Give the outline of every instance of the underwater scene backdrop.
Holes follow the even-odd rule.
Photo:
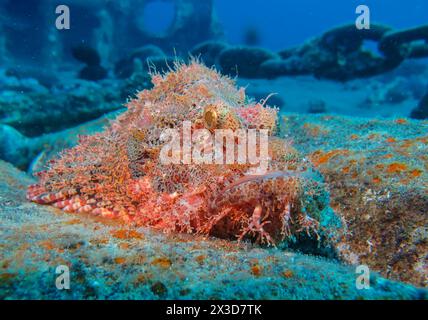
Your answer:
[[[112,1],[0,0],[0,299],[427,299],[428,274],[428,3],[423,0],[396,1],[236,0],[134,0]]]

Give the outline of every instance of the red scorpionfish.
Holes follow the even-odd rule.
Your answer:
[[[197,233],[231,239],[249,239],[262,243],[274,245],[286,239],[303,233],[317,239],[324,228],[320,222],[328,207],[328,194],[322,184],[313,172],[309,163],[298,154],[285,139],[278,137],[278,110],[267,106],[266,101],[256,102],[246,97],[244,88],[236,89],[234,81],[193,60],[188,64],[177,64],[174,69],[163,75],[156,73],[152,75],[153,89],[140,91],[134,99],[127,102],[127,111],[122,114],[100,133],[81,137],[78,145],[61,153],[58,158],[49,162],[46,170],[36,174],[40,181],[28,188],[27,197],[30,201],[50,205],[71,213],[87,213],[121,220],[132,225],[149,227],[170,233],[174,232]],[[183,121],[190,121],[190,134],[201,128],[213,133],[218,129],[236,131],[243,129],[264,130],[268,132],[268,163],[265,173],[253,173],[257,164],[244,162],[222,163],[184,163],[183,143],[180,139],[174,142],[179,151],[177,163],[166,163],[161,160],[162,149],[171,141],[162,140],[162,133],[169,129],[177,129],[179,139],[185,135]],[[208,143],[202,150],[206,152],[211,149]],[[255,152],[261,152],[260,146],[256,145]],[[237,134],[232,140],[240,140]]]

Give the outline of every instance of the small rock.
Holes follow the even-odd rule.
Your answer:
[[[155,294],[162,297],[166,295],[167,293],[167,289],[165,285],[162,282],[158,281],[151,286],[151,291]]]
[[[223,72],[232,76],[238,76],[246,78],[262,78],[263,76],[260,67],[262,63],[270,59],[278,58],[277,55],[267,50],[260,48],[246,47],[242,46],[240,47],[233,47],[222,50],[219,56],[219,64]]]

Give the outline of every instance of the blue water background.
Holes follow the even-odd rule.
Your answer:
[[[428,0],[367,0],[363,1],[353,0],[240,0],[215,0],[215,6],[218,17],[225,30],[225,36],[229,42],[236,44],[243,42],[243,33],[249,26],[257,29],[260,34],[260,45],[270,49],[276,50],[300,44],[307,39],[338,25],[346,23],[353,23],[357,16],[355,12],[356,7],[361,4],[367,5],[370,9],[371,23],[380,23],[389,25],[395,29],[408,28],[428,23]]]

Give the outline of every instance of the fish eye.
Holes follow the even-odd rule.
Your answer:
[[[217,112],[213,106],[208,106],[204,111],[203,117],[205,126],[208,129],[212,129],[216,128],[218,120],[218,116]]]

